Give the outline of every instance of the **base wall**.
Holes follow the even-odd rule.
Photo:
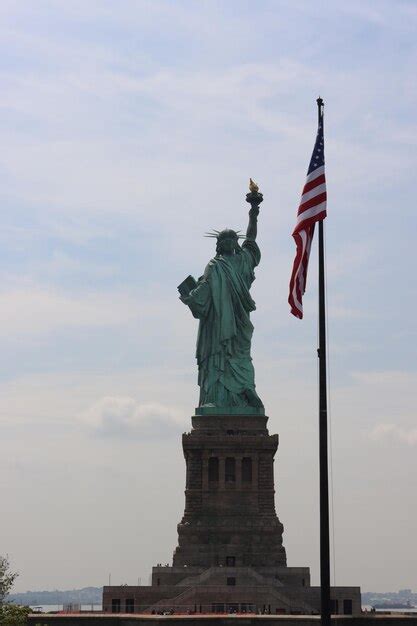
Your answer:
[[[141,616],[119,615],[65,615],[31,614],[28,619],[28,626],[35,626],[40,623],[44,626],[154,626],[161,623],[167,626],[232,626],[259,626],[263,624],[270,626],[320,626],[320,617],[288,616],[200,616]],[[360,616],[348,617],[333,617],[332,621],[337,626],[417,626],[417,616],[379,615],[364,614]]]
[[[178,585],[153,587],[131,587],[127,586],[115,587],[103,587],[103,611],[108,614],[115,613],[141,613],[158,614],[158,612],[170,612],[174,614],[201,613],[205,614],[220,613],[247,613],[277,615],[314,615],[320,613],[320,587],[297,587],[285,585],[277,586],[270,585],[262,580],[256,584],[229,586],[222,584],[210,584],[188,587],[182,587]],[[361,614],[361,599],[359,587],[334,587],[330,589],[334,613],[340,615],[348,614],[357,615]]]

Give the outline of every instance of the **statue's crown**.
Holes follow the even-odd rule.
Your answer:
[[[205,236],[215,238],[219,241],[224,241],[222,240],[231,239],[236,240],[244,238],[244,235],[240,234],[240,231],[235,231],[231,229],[226,228],[221,231],[214,230],[206,234]]]

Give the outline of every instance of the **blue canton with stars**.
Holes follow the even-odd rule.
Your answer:
[[[307,174],[308,175],[315,170],[320,167],[324,165],[324,146],[323,123],[323,117],[321,117],[318,129],[315,143],[310,163]]]

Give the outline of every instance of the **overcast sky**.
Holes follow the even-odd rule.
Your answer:
[[[170,562],[184,505],[185,468],[179,435],[188,428],[199,395],[194,354],[197,323],[178,299],[176,286],[190,273],[198,278],[214,251],[213,240],[202,237],[209,228],[246,228],[248,206],[244,200],[250,175],[265,193],[258,225],[262,259],[252,291],[255,300],[253,353],[258,391],[268,412],[270,432],[281,435],[275,468],[277,512],[283,524],[289,566],[311,566],[313,583],[319,582],[316,248],[313,253],[303,322],[291,317],[286,299],[295,246],[290,235],[316,132],[316,96],[325,98],[325,140],[328,189],[327,256],[335,538],[335,582],[371,590],[417,588],[417,512],[416,335],[415,182],[417,167],[416,2],[403,0],[297,1],[40,0],[0,2],[1,129],[0,348],[0,554],[7,554],[20,575],[15,590],[67,588],[108,583],[147,583],[152,564]]]

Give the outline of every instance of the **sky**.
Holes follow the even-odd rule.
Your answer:
[[[1,192],[0,279],[0,551],[20,574],[14,590],[65,589],[111,583],[147,584],[152,565],[171,562],[184,505],[185,468],[180,433],[188,431],[198,396],[195,350],[197,323],[178,299],[176,286],[189,274],[199,277],[214,252],[213,240],[203,237],[210,228],[246,229],[248,178],[254,178],[264,195],[257,237],[263,256],[251,291],[256,303],[252,349],[258,391],[266,407],[270,432],[281,436],[275,466],[277,514],[282,522],[289,566],[310,566],[314,585],[319,583],[317,331],[317,266],[314,246],[302,322],[290,315],[287,300],[294,245],[291,234],[316,132],[318,94],[325,99],[325,141],[328,202],[326,237],[333,523],[332,538],[332,583],[361,586],[365,592],[417,588],[416,501],[417,441],[416,388],[415,173],[417,169],[416,2],[403,0],[311,2],[300,0],[216,1],[168,0],[39,0],[35,3],[3,0],[0,6],[0,188]]]

